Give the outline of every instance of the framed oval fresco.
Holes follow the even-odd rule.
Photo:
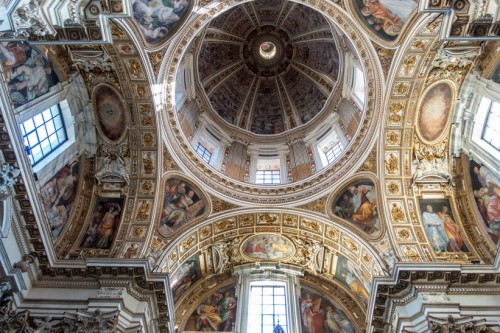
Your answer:
[[[418,113],[417,126],[417,130],[420,138],[427,143],[432,143],[441,138],[448,125],[455,95],[455,91],[451,84],[447,81],[439,81],[426,89],[421,100]]]
[[[166,40],[176,32],[182,24],[190,11],[195,0],[132,0],[132,6],[134,19],[138,25],[144,39],[147,43],[158,44]]]
[[[99,131],[102,136],[113,142],[117,142],[121,140],[126,132],[127,120],[125,108],[120,95],[113,87],[104,84],[96,87],[93,92],[93,104]]]
[[[271,234],[259,234],[250,237],[243,242],[241,246],[241,253],[245,256],[250,259],[283,260],[292,257],[295,253],[295,248],[292,242],[288,239],[279,235]]]

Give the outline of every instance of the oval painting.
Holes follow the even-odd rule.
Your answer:
[[[271,260],[284,259],[291,257],[295,253],[295,249],[291,241],[278,235],[268,234],[258,234],[260,235],[255,235],[249,238],[243,243],[241,248],[244,255],[253,259],[267,259]]]
[[[95,106],[95,110],[97,117],[97,122],[99,125],[100,132],[107,138],[112,141],[117,141],[121,138],[125,131],[126,125],[126,118],[125,109],[120,97],[116,91],[112,87],[105,85],[101,85],[94,91]]]
[[[419,113],[418,126],[419,133],[423,139],[429,142],[432,142],[439,138],[445,129],[448,121],[451,110],[453,95],[451,86],[444,81],[433,86],[427,90],[423,97]]]
[[[369,234],[373,233],[380,230],[381,226],[378,215],[377,206],[377,191],[374,183],[370,180],[358,180],[360,181],[353,182],[344,187],[336,197],[331,207],[334,214],[347,221]]]

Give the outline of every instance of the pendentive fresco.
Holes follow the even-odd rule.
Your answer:
[[[485,166],[480,164],[473,160],[470,160],[470,174],[474,198],[484,226],[492,240],[496,244],[498,244],[500,237],[500,179],[490,170]]]
[[[354,5],[357,13],[365,25],[367,29],[377,36],[384,40],[391,41],[396,39],[402,31],[405,24],[418,5],[418,0],[355,0]]]
[[[134,0],[132,6],[134,19],[138,24],[143,37],[148,43],[157,44],[169,38],[181,23],[187,14],[192,0],[165,0],[161,1],[157,0]]]
[[[41,194],[44,208],[47,215],[54,240],[57,240],[68,220],[71,215],[72,210],[76,197],[78,187],[79,173],[79,165],[78,160],[65,166],[59,171],[42,187]]]
[[[4,73],[11,99],[15,107],[23,105],[47,93],[51,87],[59,83],[59,79],[54,70],[51,64],[41,51],[33,47],[26,42],[0,42],[0,59],[4,69]]]

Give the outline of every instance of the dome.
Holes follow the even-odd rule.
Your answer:
[[[268,196],[289,194],[294,200],[318,192],[313,187],[325,188],[339,179],[341,175],[354,169],[356,163],[367,156],[372,137],[367,133],[376,130],[372,114],[381,112],[374,107],[379,94],[377,58],[361,31],[353,29],[349,17],[320,11],[312,6],[284,0],[263,1],[259,0],[232,6],[220,12],[214,11],[210,19],[200,26],[193,25],[192,34],[178,40],[176,53],[181,54],[175,76],[175,102],[172,107],[176,112],[164,113],[170,120],[164,123],[173,130],[167,136],[168,143],[177,146],[173,158],[194,176],[212,188],[216,188],[234,198],[260,203],[260,195],[266,196],[265,203],[272,203]]]
[[[340,63],[340,56],[336,41],[336,34],[329,22],[323,15],[304,5],[278,0],[271,1],[259,1],[235,7],[214,19],[208,26],[199,50],[197,72],[198,78],[209,101],[213,112],[229,124],[253,133],[263,135],[279,134],[306,124],[324,109],[326,102],[337,86]]]

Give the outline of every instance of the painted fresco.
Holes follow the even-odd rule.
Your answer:
[[[438,253],[445,252],[469,252],[459,229],[457,221],[453,215],[450,205],[449,199],[422,199],[419,201],[424,227],[433,249]]]
[[[302,327],[302,333],[355,333],[354,325],[340,308],[339,306],[334,304],[325,298],[321,296],[321,293],[316,293],[302,287],[300,302],[300,311]]]
[[[453,96],[452,89],[448,83],[442,82],[431,87],[424,95],[420,109],[418,119],[418,130],[423,139],[430,142],[437,140],[441,135],[445,129],[448,121],[451,110]]]
[[[107,249],[111,248],[111,246],[118,232],[119,227],[124,204],[124,198],[97,198],[86,233],[85,233],[80,246],[82,248]]]
[[[15,107],[21,106],[34,99],[47,93],[51,87],[60,82],[51,64],[37,49],[33,48],[26,42],[0,42],[0,59],[4,69],[4,73],[11,99]]]
[[[184,331],[197,332],[211,331],[214,332],[233,332],[236,319],[236,312],[237,300],[235,296],[235,286],[230,286],[219,290],[206,298],[202,303],[198,305],[196,309],[189,318]]]
[[[500,63],[498,63],[495,68],[491,77],[491,80],[496,83],[500,84]]]
[[[296,250],[290,240],[280,236],[271,234],[260,234],[248,238],[242,245],[242,252],[247,256],[253,259],[265,259],[274,260],[287,258],[293,255]]]
[[[348,259],[342,255],[338,255],[335,278],[345,285],[352,291],[357,295],[360,301],[367,306],[368,304],[370,285],[364,277],[362,273],[357,266],[356,266]]]
[[[370,234],[380,230],[381,225],[379,220],[377,208],[377,190],[372,181],[366,180],[362,180],[351,183],[345,187],[334,201],[332,207],[334,214],[351,223],[360,229]]]
[[[120,96],[116,93],[114,89],[106,85],[98,87],[94,93],[95,103],[95,109],[100,131],[105,137],[112,141],[116,141],[120,139],[125,132],[126,124],[126,119],[125,108],[121,100]]]
[[[184,180],[177,178],[171,178],[166,180],[163,204],[160,220],[160,233],[167,234],[173,231],[188,222],[203,214],[205,210],[205,202],[199,193],[191,184]]]
[[[71,164],[66,165],[49,180],[41,189],[42,200],[48,219],[54,240],[57,240],[61,232],[69,219],[75,201],[78,185],[79,163],[76,161]]]
[[[170,280],[170,285],[173,294],[174,302],[178,300],[181,295],[185,292],[196,282],[201,278],[201,270],[199,260],[197,255],[194,255],[181,265],[171,277]]]
[[[418,0],[354,0],[354,6],[356,11],[364,23],[372,33],[384,40],[391,41],[396,39],[403,29],[406,22],[418,5]]]
[[[134,0],[132,5],[134,17],[146,41],[150,43],[158,43],[173,32],[179,25],[187,13],[189,7],[192,0]]]
[[[499,244],[500,238],[500,178],[485,166],[484,166],[472,160],[470,162],[470,173],[473,193],[477,207],[485,227],[492,240],[495,244]]]

